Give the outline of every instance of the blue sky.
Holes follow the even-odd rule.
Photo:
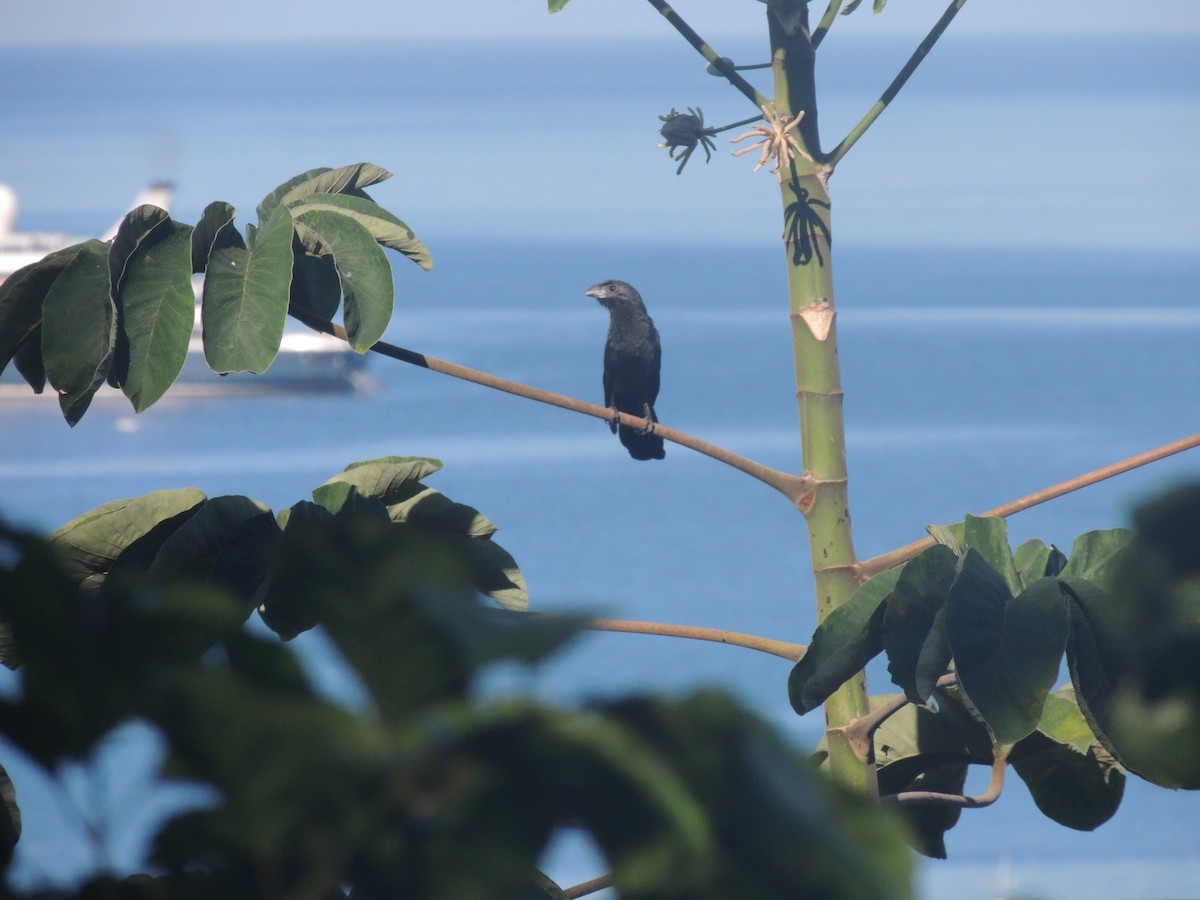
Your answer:
[[[575,0],[560,15],[548,16],[544,0],[472,0],[468,2],[401,0],[341,0],[333,13],[328,2],[297,0],[288,3],[209,0],[205,3],[165,4],[158,0],[110,0],[104,3],[82,3],[78,0],[12,0],[7,6],[0,44],[125,42],[136,41],[313,39],[470,37],[479,39],[523,37],[546,38],[581,35],[610,36],[653,36],[663,34],[663,24],[653,9],[641,0]],[[954,26],[962,33],[1120,34],[1200,34],[1199,0],[973,0],[965,6]],[[702,33],[726,37],[759,33],[763,6],[756,0],[678,0],[675,7]],[[870,0],[838,26],[847,34],[870,34],[925,31],[945,7],[945,0],[894,0],[881,16],[871,15]]]

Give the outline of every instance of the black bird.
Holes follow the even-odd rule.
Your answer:
[[[657,420],[653,406],[659,392],[661,353],[660,338],[637,290],[623,281],[609,280],[591,287],[585,294],[594,298],[610,312],[610,324],[605,348],[603,379],[605,403],[615,414],[610,426],[635,460],[664,459],[665,453],[662,438],[653,433],[653,425]],[[623,412],[647,419],[650,425],[646,431],[624,425],[618,427],[617,412]]]

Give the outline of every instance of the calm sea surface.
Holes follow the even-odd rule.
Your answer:
[[[0,103],[0,176],[22,195],[22,227],[99,233],[150,178],[177,181],[176,215],[191,222],[210,199],[230,199],[249,217],[262,193],[305,168],[370,159],[398,173],[373,193],[429,243],[437,265],[429,275],[397,262],[397,314],[388,338],[412,349],[597,402],[605,315],[582,291],[604,277],[623,277],[640,287],[664,339],[661,420],[779,468],[798,469],[799,456],[775,186],[746,159],[695,157],[681,178],[655,144],[658,114],[698,104],[710,125],[750,116],[745,103],[695,66],[689,49],[671,44],[624,47],[241,47],[5,50],[0,56]],[[836,281],[857,550],[864,558],[920,536],[925,523],[950,521],[1198,430],[1200,405],[1200,182],[1193,155],[1200,138],[1200,55],[1189,45],[946,43],[835,176]],[[675,446],[662,464],[634,464],[603,424],[381,359],[372,361],[373,393],[167,399],[139,417],[119,400],[99,400],[76,430],[67,429],[51,399],[0,400],[0,514],[46,531],[109,499],[187,485],[288,506],[349,462],[387,454],[435,456],[446,464],[430,483],[491,517],[525,573],[537,608],[598,609],[617,616],[698,624],[806,641],[814,624],[803,520],[767,487]],[[950,862],[923,865],[924,897],[985,898],[1010,890],[1048,898],[1200,895],[1200,797],[1131,784],[1117,817],[1090,835],[1067,831],[1041,817],[1017,781],[996,806],[967,815],[948,838]],[[599,694],[723,684],[799,740],[814,741],[819,726],[789,712],[785,662],[714,645],[597,634],[536,673],[505,673],[496,684],[564,702]],[[1080,531],[1126,524],[1132,503],[1200,468],[1186,455],[1014,517],[1013,541],[1038,536],[1066,548]],[[99,860],[70,857],[78,819],[6,748],[26,823],[17,870],[22,879],[69,878]],[[899,46],[850,47],[823,70],[825,143],[832,145],[884,86],[905,50]],[[140,794],[151,755],[145,735],[129,730],[101,763],[113,808],[145,810],[113,843],[115,865],[135,866],[147,825],[162,807]],[[604,864],[567,843],[549,864],[564,883],[596,875]],[[874,668],[874,690],[890,688],[884,668]],[[720,48],[750,62],[754,47]]]

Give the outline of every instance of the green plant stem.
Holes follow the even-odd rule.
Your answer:
[[[732,64],[723,58],[680,17],[669,4],[661,0],[647,0],[676,30],[690,44],[734,87],[746,96],[759,109],[767,102],[767,98],[760,94],[756,88],[739,75]]]
[[[831,167],[835,167],[850,149],[863,135],[896,96],[967,0],[951,0],[950,4],[937,22],[878,100],[865,115],[830,153],[826,160]]]
[[[804,474],[813,479],[813,489],[801,509],[807,521],[816,597],[818,623],[847,600],[858,586],[858,566],[853,547],[848,503],[844,421],[833,294],[831,246],[823,229],[804,227],[799,235],[810,242],[806,253],[796,242],[793,217],[789,227],[789,213],[804,196],[810,201],[802,214],[826,217],[829,211],[826,172],[819,165],[802,172],[794,160],[790,178],[779,183],[786,234],[785,243],[793,351]],[[803,109],[800,130],[805,147],[815,156],[818,144],[813,54],[806,21],[790,36],[768,12],[777,111],[789,119]],[[843,782],[872,793],[877,791],[873,768],[844,735],[843,727],[869,712],[865,676],[859,672],[825,702],[829,759],[832,773]]]
[[[1168,457],[1200,446],[1200,432],[1186,438],[1172,442],[1056,484],[987,511],[979,515],[1004,518],[1083,488]],[[934,538],[928,537],[864,561],[860,567],[860,581],[865,581],[877,574],[904,563],[935,543]]]
[[[794,662],[799,660],[807,650],[806,646],[742,633],[710,628],[662,623],[604,618],[595,618],[587,621],[584,627],[592,630],[664,636],[715,642],[759,651]]]
[[[613,421],[614,413],[608,408],[526,385],[380,341],[369,349],[373,352],[400,361],[484,386],[608,421]],[[746,473],[779,491],[797,506],[803,505],[814,486],[811,478],[777,470],[681,431],[625,413],[618,413],[617,417],[621,423],[643,430],[653,425],[655,433],[668,440],[696,451]],[[314,330],[347,340],[345,328],[293,307],[289,312],[292,316]]]
[[[827,8],[813,33],[811,42],[814,50],[818,47],[825,37],[829,29],[839,13],[843,0],[829,0]]]

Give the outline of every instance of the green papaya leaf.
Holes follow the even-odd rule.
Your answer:
[[[365,228],[378,243],[400,252],[427,271],[432,268],[432,259],[427,248],[407,225],[395,216],[372,201],[347,194],[314,193],[298,197],[289,204],[293,217],[302,218],[305,213],[311,211],[333,212],[349,217]]]
[[[715,870],[704,891],[689,891],[686,895],[706,898],[765,897],[894,898],[909,895],[911,857],[901,840],[899,821],[876,803],[821,776],[760,720],[718,691],[699,691],[678,701],[636,697],[602,705],[598,711],[614,718],[663,757],[699,800],[719,841],[709,865]],[[665,896],[648,888],[643,897]]]
[[[293,240],[293,275],[289,298],[289,311],[302,310],[324,321],[332,321],[341,302],[341,283],[332,257],[316,255],[307,251],[297,235]]]
[[[801,716],[817,707],[883,649],[882,628],[886,601],[900,577],[901,569],[895,568],[878,575],[859,587],[844,604],[830,612],[817,628],[807,651],[792,670],[788,683],[789,697],[796,712]]]
[[[963,543],[966,548],[974,548],[993,569],[1002,576],[1011,594],[1016,595],[1022,590],[1022,585],[1008,541],[1006,520],[998,517],[981,517],[967,515],[963,523]]]
[[[77,244],[51,254],[39,261],[19,269],[0,282],[0,373],[12,361],[19,349],[31,341],[35,343],[39,362],[41,357],[40,338],[43,301],[54,282],[81,250],[83,244]]]
[[[167,218],[146,235],[126,263],[118,300],[122,312],[120,333],[127,348],[127,370],[121,387],[137,412],[141,412],[162,397],[181,371],[186,359],[195,318],[195,299],[191,285],[191,228]]]
[[[934,701],[926,705],[906,704],[886,719],[876,732],[874,740],[876,759],[882,781],[884,772],[889,770],[889,783],[908,784],[931,763],[950,761],[991,766],[994,758],[993,744],[986,727],[977,720],[964,703],[961,690],[940,688],[933,695]],[[873,695],[870,700],[872,710],[898,700],[897,695]]]
[[[204,285],[202,315],[205,356],[210,368],[220,373],[248,371],[260,374],[268,368],[278,353],[287,314],[292,273],[292,219],[286,208],[279,205],[257,232],[251,250],[227,247],[216,250],[210,259]]]
[[[224,547],[233,540],[244,523],[270,513],[269,507],[248,497],[230,495],[208,499],[164,542],[147,571],[148,580],[158,582],[181,578],[204,581],[209,579],[218,556]]]
[[[276,187],[261,200],[256,209],[258,220],[263,223],[270,217],[283,202],[283,198],[294,189],[311,181],[319,176],[332,171],[329,167],[318,167],[292,177]]]
[[[207,205],[192,233],[191,246],[192,272],[197,273],[204,272],[213,253],[217,250],[227,247],[245,249],[245,242],[233,223],[236,211],[232,205],[223,201],[215,201]]]
[[[18,348],[13,360],[16,369],[37,394],[42,393],[45,387],[46,379],[41,348],[41,337],[42,329],[40,324],[31,335],[29,339]]]
[[[441,469],[443,464],[434,458],[388,456],[373,460],[352,463],[342,472],[329,479],[324,483],[344,482],[354,485],[363,495],[377,498],[387,505],[412,496],[411,488],[418,482]]]
[[[529,601],[528,588],[524,577],[511,554],[488,537],[477,538],[445,532],[445,537],[452,547],[463,555],[469,567],[472,582],[476,589],[507,610],[522,611],[528,609]]]
[[[1019,546],[1014,554],[1014,562],[1018,571],[1022,587],[1027,587],[1035,581],[1043,577],[1053,577],[1058,575],[1066,565],[1067,559],[1056,547],[1045,545],[1040,539],[1032,539]]]
[[[139,246],[144,241],[157,229],[169,221],[169,214],[159,207],[147,204],[139,206],[125,215],[121,222],[109,248],[108,265],[111,282],[111,294],[114,298],[119,296],[120,288],[127,264]]]
[[[424,524],[476,538],[488,537],[497,531],[497,527],[484,515],[472,507],[452,501],[439,491],[423,487],[403,501],[390,504],[387,508],[392,521]]]
[[[1088,727],[1079,708],[1069,695],[1056,693],[1049,696],[1038,728],[1011,749],[1008,759],[1028,788],[1038,808],[1048,817],[1064,826],[1083,831],[1094,830],[1114,815],[1123,797],[1125,775],[1118,763],[1099,743]]]
[[[311,232],[319,236],[320,244],[329,248],[340,280],[346,330],[349,343],[358,353],[365,353],[381,338],[391,318],[394,299],[394,289],[391,265],[368,229],[351,216],[323,209],[307,209],[296,216],[297,232],[302,242],[309,246]]]
[[[314,502],[323,507],[335,516],[355,516],[372,519],[379,524],[391,524],[387,509],[377,498],[362,495],[353,485],[343,482],[334,482],[320,486],[312,492]]]
[[[122,552],[163,522],[193,511],[205,501],[204,494],[193,488],[153,492],[136,498],[111,501],[84,513],[62,526],[50,535],[49,541],[60,554],[68,571],[76,581],[85,585],[95,585],[102,581]]]
[[[67,265],[48,290],[43,303],[42,354],[47,378],[59,394],[60,405],[68,424],[75,425],[86,411],[97,389],[104,383],[112,363],[116,339],[117,317],[110,291],[107,244],[96,239],[81,244],[79,252]]]
[[[893,680],[913,702],[924,702],[949,661],[948,646],[930,683],[926,678],[918,685],[918,665],[931,638],[944,644],[944,633],[940,628],[938,638],[932,635],[938,613],[944,605],[947,594],[956,576],[957,560],[952,550],[942,544],[935,544],[905,565],[887,602],[882,625],[883,645],[889,661],[888,668]]]
[[[368,199],[363,192],[364,188],[391,178],[392,173],[381,167],[365,162],[341,167],[337,169],[321,171],[296,183],[280,197],[281,202],[286,205],[294,203],[305,195],[318,193],[337,194],[350,194]]]
[[[946,626],[960,686],[971,705],[978,711],[1000,744],[1012,744],[1031,732],[1041,718],[1045,699],[1057,676],[1068,635],[1068,612],[1056,579],[1040,579],[1014,599],[1000,574],[972,547],[960,562],[959,572],[946,603]]]
[[[945,834],[957,824],[961,815],[961,807],[933,803],[915,804],[909,803],[898,808],[908,826],[910,840],[915,850],[928,858],[947,859]],[[894,776],[899,774],[898,767],[889,772],[885,770],[879,773],[880,792],[885,796],[909,792],[927,792],[956,795],[962,795],[969,769],[968,763],[959,761],[939,763],[930,760],[915,778],[903,783],[896,782]]]
[[[1077,537],[1062,573],[1063,577],[1076,577],[1084,579],[1105,590],[1111,587],[1114,569],[1122,552],[1130,542],[1134,533],[1126,529],[1110,529],[1087,532]]]
[[[1104,747],[1122,766],[1147,780],[1164,787],[1175,788],[1183,786],[1175,771],[1158,765],[1159,755],[1130,734],[1128,739],[1118,724],[1118,709],[1127,699],[1124,694],[1135,679],[1136,661],[1129,643],[1129,611],[1116,599],[1090,581],[1064,574],[1061,583],[1070,600],[1069,606],[1071,631],[1068,646],[1068,663],[1078,705],[1089,727]]]

